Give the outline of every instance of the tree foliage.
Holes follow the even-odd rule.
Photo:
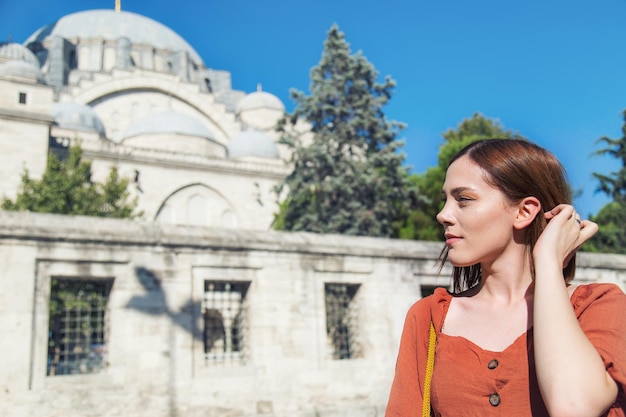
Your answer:
[[[404,226],[400,232],[400,238],[434,241],[442,241],[443,237],[441,225],[436,221],[436,216],[441,208],[441,191],[449,161],[455,154],[468,144],[481,139],[504,138],[522,138],[517,134],[504,128],[498,121],[487,118],[477,112],[470,118],[464,119],[458,126],[456,130],[450,129],[442,134],[444,141],[439,149],[437,166],[428,168],[423,174],[413,174],[411,180],[420,191],[421,196],[425,202],[418,210],[413,210],[409,215]]]
[[[310,96],[292,89],[291,95],[296,104],[294,111],[283,118],[277,128],[281,133],[281,142],[292,150],[293,171],[277,189],[278,193],[286,191],[286,197],[274,224],[274,228],[286,230],[394,237],[415,200],[416,192],[403,165],[404,155],[399,151],[403,143],[396,138],[404,126],[400,123],[388,121],[382,109],[391,98],[395,83],[389,76],[381,83],[377,82],[378,72],[361,53],[352,54],[343,32],[334,24],[327,34],[321,59],[318,65],[311,70]],[[294,127],[302,120],[310,125],[309,140],[303,140]]]
[[[21,180],[21,188],[15,200],[3,198],[1,206],[3,210],[25,211],[118,218],[138,218],[142,213],[136,213],[137,199],[131,199],[128,189],[129,179],[120,178],[117,168],[112,167],[105,183],[95,183],[91,181],[91,162],[82,160],[82,149],[78,146],[72,146],[69,150],[67,157],[62,159],[51,152],[48,157],[46,169],[41,179],[32,179],[26,169],[23,174]]]
[[[617,171],[609,174],[593,173],[594,178],[599,182],[596,192],[601,192],[614,199],[603,207],[595,216],[591,216],[592,220],[598,223],[599,230],[582,249],[590,251],[617,253],[626,253],[626,110],[623,114],[624,123],[622,127],[622,137],[617,139],[606,137],[599,138],[596,142],[606,146],[592,153],[596,155],[608,155],[621,161],[621,168]]]
[[[510,138],[523,139],[523,137],[516,133],[503,127],[499,121],[493,119],[487,118],[480,113],[476,112],[471,118],[466,118],[458,125],[456,129],[451,128],[442,134],[445,142],[452,142],[465,140],[473,136],[476,140],[488,138]]]
[[[596,190],[604,193],[615,200],[622,200],[626,199],[626,110],[623,114],[624,123],[622,127],[622,138],[614,139],[604,136],[595,141],[600,144],[607,146],[592,153],[595,155],[603,156],[607,155],[619,159],[622,165],[621,169],[608,175],[597,173],[593,173],[594,178],[598,180],[599,184]]]
[[[625,230],[626,220],[626,205],[623,199],[610,202],[600,209],[600,210],[595,216],[591,216],[591,220],[598,223],[599,229],[597,233],[588,242],[583,245],[583,250],[593,252],[618,253],[626,254],[626,234]]]

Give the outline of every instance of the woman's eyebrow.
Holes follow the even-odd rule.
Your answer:
[[[475,189],[472,189],[474,188],[462,186],[464,187],[456,187],[451,190],[450,189],[450,194],[455,196],[463,192],[470,190],[471,191]],[[445,188],[444,190],[443,188],[441,192],[444,196],[446,193]]]

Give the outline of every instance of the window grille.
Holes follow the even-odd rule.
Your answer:
[[[47,376],[97,373],[105,367],[106,341],[108,330],[107,303],[113,280],[88,280],[52,278],[49,308],[49,320]]]
[[[27,100],[27,94],[23,92],[20,92],[18,96],[18,100],[19,104],[26,104]]]
[[[249,282],[205,281],[205,285],[202,311],[204,322],[204,347],[205,361],[206,365],[245,364],[245,354],[247,330],[247,319],[246,294],[249,286]]]
[[[351,359],[359,356],[358,329],[358,308],[355,298],[359,285],[349,284],[325,284],[325,296],[327,339],[333,359]]]

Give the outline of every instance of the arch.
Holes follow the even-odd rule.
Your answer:
[[[230,201],[223,195],[213,188],[201,183],[196,183],[187,185],[176,190],[167,196],[157,211],[154,220],[158,222],[201,226],[233,228],[237,227],[237,218],[236,211]]]
[[[229,130],[240,130],[235,126],[236,122],[234,114],[228,113],[224,105],[216,102],[213,94],[201,93],[198,84],[182,84],[173,77],[171,79],[144,77],[115,78],[83,89],[82,85],[78,87],[74,95],[74,101],[94,106],[110,98],[124,94],[143,91],[160,93],[185,103],[208,119],[213,126],[220,134],[219,140],[224,143],[230,135]],[[223,127],[223,122],[229,118],[234,126]],[[229,117],[224,118],[227,113]]]

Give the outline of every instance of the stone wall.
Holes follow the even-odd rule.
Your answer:
[[[0,197],[15,198],[21,183],[21,177],[27,167],[30,178],[40,178],[46,167],[50,126],[54,122],[50,114],[53,101],[53,88],[39,84],[13,82],[0,79],[0,144]],[[20,96],[24,99],[25,103],[20,103]]]
[[[123,417],[262,416],[278,417],[349,416],[383,416],[390,385],[404,316],[408,307],[420,297],[421,286],[448,286],[448,270],[438,276],[436,262],[441,246],[437,243],[309,234],[216,229],[165,225],[153,223],[0,211],[0,328],[2,332],[0,363],[0,398],[3,416]],[[97,374],[46,376],[50,282],[54,277],[71,278],[113,279],[107,310],[106,368]],[[245,298],[248,330],[244,345],[245,361],[232,365],[212,365],[205,360],[202,309],[205,281],[243,282],[249,285]],[[327,283],[357,285],[356,306],[358,355],[350,359],[333,359],[327,336],[324,287]],[[580,254],[578,275],[580,282],[606,281],[626,285],[626,256]]]

